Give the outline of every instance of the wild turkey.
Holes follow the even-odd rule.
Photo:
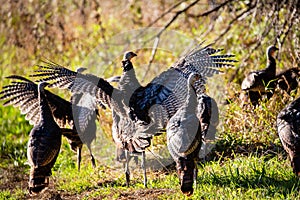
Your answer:
[[[67,138],[72,150],[77,152],[77,158],[78,170],[80,170],[81,155],[81,151],[83,143],[87,144],[89,149],[93,166],[95,166],[95,161],[90,148],[91,143],[95,137],[96,128],[95,119],[96,112],[89,110],[85,107],[73,104],[73,105],[69,102],[54,94],[49,91],[45,90],[44,93],[46,98],[48,102],[54,118],[57,123],[62,129],[62,134]],[[26,114],[26,119],[32,124],[36,124],[40,121],[39,112],[38,89],[37,85],[33,82],[21,76],[14,75],[6,78],[17,80],[12,82],[11,84],[3,87],[3,91],[1,91],[1,95],[0,100],[7,100],[3,106],[12,105],[20,109],[22,114]],[[76,97],[74,94],[72,101],[75,103],[81,99],[79,93]],[[78,113],[83,112],[85,117],[86,113],[90,114],[90,118],[83,118]],[[90,103],[89,98],[86,98],[85,103]],[[64,128],[69,125],[73,130]],[[82,125],[80,126],[81,121],[83,121]],[[90,94],[84,94],[86,96]]]
[[[235,55],[217,55],[222,49],[214,49],[210,47],[197,48],[187,54],[180,60],[167,70],[155,78],[148,84],[144,87],[142,86],[135,90],[130,99],[129,106],[124,104],[124,96],[129,92],[115,88],[102,78],[89,74],[78,74],[57,64],[49,62],[47,65],[40,65],[34,77],[40,77],[40,81],[53,81],[51,85],[61,88],[68,88],[74,93],[89,93],[94,96],[100,101],[116,112],[123,118],[130,123],[124,128],[120,139],[125,149],[131,152],[143,152],[150,144],[150,140],[157,132],[166,127],[168,121],[184,103],[186,98],[187,93],[184,89],[186,86],[186,78],[189,73],[194,72],[202,75],[204,79],[209,76],[220,73],[220,68],[225,67],[233,67],[232,63],[237,61],[230,59]]]
[[[267,66],[265,69],[251,72],[246,76],[242,82],[241,87],[242,90],[248,93],[248,96],[250,100],[253,105],[257,105],[263,94],[267,94],[268,99],[272,96],[272,92],[269,92],[266,88],[274,89],[275,85],[274,81],[276,74],[276,62],[274,58],[275,51],[279,49],[278,48],[274,46],[269,46],[267,49],[266,53],[267,57]]]
[[[300,70],[298,67],[294,67],[286,70],[282,72],[277,75],[276,76],[276,80],[277,88],[278,88],[283,91],[287,92],[289,95],[293,90],[297,89],[299,84]]]
[[[199,75],[192,73],[189,76],[187,83],[187,94],[185,102],[170,119],[167,125],[167,143],[169,151],[176,163],[177,171],[179,178],[181,186],[181,191],[185,194],[189,196],[193,193],[193,184],[194,174],[196,170],[196,162],[201,146],[202,140],[201,125],[196,113],[198,103],[197,100],[196,91],[193,86],[196,80],[199,79]]]
[[[288,154],[290,158],[291,164],[293,171],[296,175],[296,176],[300,177],[300,98],[298,98],[287,106],[281,111],[280,112],[277,117],[277,130],[282,144],[285,150]]]
[[[130,122],[128,119],[121,116],[116,112],[112,108],[112,116],[113,120],[112,129],[112,133],[113,139],[116,144],[116,157],[118,162],[124,162],[124,166],[126,179],[126,185],[129,186],[130,178],[129,162],[132,156],[137,164],[138,161],[136,155],[132,155],[125,149],[121,140],[121,136],[123,132],[126,125],[132,123],[130,119]],[[131,59],[137,55],[133,52],[129,51],[124,53],[122,63],[123,73],[121,77],[118,85],[118,89],[124,91],[128,91],[124,95],[123,103],[128,106],[130,98],[132,94],[137,88],[141,86],[135,75],[135,71],[132,64]],[[142,152],[142,165],[144,172],[144,185],[146,188],[147,184],[145,162],[145,154],[146,153]]]
[[[51,176],[51,170],[55,163],[59,153],[61,144],[61,130],[54,120],[49,106],[45,95],[44,88],[48,83],[43,82],[38,85],[38,101],[39,119],[33,128],[30,133],[30,137],[28,142],[27,155],[29,163],[31,167],[30,171],[29,186],[29,194],[36,194],[40,192],[45,188],[48,187],[49,181],[49,176]]]
[[[137,56],[135,53],[131,52],[125,52],[122,62],[123,74],[120,78],[119,82],[118,87],[121,90],[130,91],[127,93],[133,92],[136,88],[140,86],[140,85],[135,75],[135,71],[131,62],[131,59],[136,56]],[[123,147],[122,141],[119,138],[122,133],[123,122],[121,121],[125,118],[122,118],[112,107],[112,115],[113,119],[112,130],[112,135],[117,147],[122,149]],[[124,104],[128,105],[130,96],[128,94],[124,94]],[[117,155],[117,161],[118,159],[122,160],[121,156],[122,152],[123,151],[116,151],[120,153],[120,155]]]
[[[201,156],[199,153],[199,157],[202,157],[205,162],[205,157],[208,152],[206,151],[210,149],[210,147],[209,142],[215,140],[215,135],[217,131],[216,127],[219,123],[219,112],[218,107],[216,101],[205,93],[200,93],[197,91],[197,87],[195,87],[198,94],[197,97],[198,101],[197,110],[197,117],[199,118],[201,127],[202,135],[202,139]]]

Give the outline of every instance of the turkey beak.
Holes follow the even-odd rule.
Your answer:
[[[130,59],[131,61],[132,58],[137,56],[137,54],[136,53],[132,53],[132,55]]]
[[[273,57],[275,56],[275,52],[279,50],[279,48],[275,47],[274,48],[274,49],[271,54],[272,54],[272,58]]]
[[[128,52],[124,55],[123,60],[123,61],[127,60],[131,61],[130,60],[134,57],[138,55],[132,52]]]
[[[81,67],[77,68],[76,71],[77,73],[81,73],[86,70],[87,70],[87,68]]]

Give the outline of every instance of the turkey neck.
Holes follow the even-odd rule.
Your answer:
[[[123,67],[123,72],[127,72],[131,70],[132,68],[133,70],[133,66],[130,60],[124,60],[122,61]]]
[[[272,55],[268,53],[267,56],[268,61],[267,62],[267,66],[266,70],[271,73],[272,73],[273,76],[275,76],[276,72],[276,62]]]
[[[129,92],[132,92],[138,87],[139,87],[139,83],[136,77],[135,71],[132,64],[130,60],[124,60],[123,62],[122,60],[123,68],[123,74],[119,83],[120,89],[123,90],[130,89],[134,90]],[[125,88],[125,86],[129,87],[130,88]],[[128,92],[130,91],[126,91]]]
[[[47,102],[45,95],[44,86],[43,84],[39,84],[38,87],[39,100],[40,110],[40,120],[44,120],[48,122],[47,123],[51,121],[52,117],[50,117],[51,112],[52,113],[48,104],[48,100]]]
[[[187,113],[190,113],[195,112],[195,111],[197,107],[197,103],[196,92],[193,86],[193,83],[190,83],[188,80],[188,93],[186,99],[186,107]]]

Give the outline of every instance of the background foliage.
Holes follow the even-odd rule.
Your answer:
[[[89,1],[83,0],[43,1],[39,0],[21,1],[10,0],[1,3],[0,18],[0,89],[9,82],[4,78],[12,73],[27,76],[42,57],[73,69],[82,65],[84,60],[94,49],[101,48],[100,62],[105,69],[104,77],[121,74],[119,63],[121,53],[131,45],[115,49],[110,39],[121,33],[141,28],[154,27],[161,27],[162,32],[156,33],[156,38],[161,38],[166,30],[174,30],[190,38],[211,43],[216,47],[224,48],[226,52],[235,54],[238,61],[236,68],[227,70],[224,76],[226,83],[221,98],[234,97],[239,93],[241,80],[251,70],[264,68],[266,60],[265,51],[268,45],[275,44],[281,49],[277,55],[277,72],[293,67],[299,67],[300,61],[299,0],[272,1],[266,0],[245,1],[229,0],[214,0],[146,1],[139,0],[117,1]],[[209,161],[200,168],[198,180],[199,183],[193,198],[215,198],[266,198],[291,199],[298,198],[299,182],[293,175],[277,135],[275,122],[277,113],[297,96],[297,90],[290,95],[277,92],[269,102],[264,102],[257,108],[242,107],[238,99],[234,99],[232,104],[221,107],[221,123],[215,149],[209,156]],[[122,199],[138,197],[145,198],[181,198],[175,171],[151,172],[149,176],[151,189],[143,189],[140,170],[133,174],[134,182],[130,188],[123,187],[124,177],[120,167],[107,165],[107,163],[114,163],[112,154],[108,160],[98,160],[98,166],[96,170],[91,169],[87,154],[83,156],[85,168],[78,174],[76,170],[75,155],[64,140],[60,155],[53,171],[51,191],[38,198],[46,198],[50,196],[54,198],[118,198]],[[26,189],[29,168],[26,164],[26,145],[31,127],[16,108],[0,106],[1,127],[0,132],[0,198],[28,198]],[[136,69],[138,77],[144,84],[173,63],[180,56],[165,52],[140,49],[134,66],[143,66]],[[107,141],[108,144],[103,143],[103,152],[113,152],[110,134],[111,116],[109,111],[102,111],[99,132],[104,133],[96,142]],[[148,64],[154,61],[165,67],[158,69]],[[118,52],[113,60],[108,56],[113,50]],[[69,98],[61,91],[54,91],[62,96]],[[208,88],[212,95],[214,89]]]

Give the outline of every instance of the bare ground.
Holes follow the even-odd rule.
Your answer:
[[[120,200],[129,199],[157,199],[159,196],[173,193],[175,191],[171,189],[130,189],[125,191],[111,187],[111,194],[101,196],[101,193],[99,197],[88,198],[93,191],[93,189],[89,189],[79,194],[76,194],[65,191],[59,191],[55,190],[52,180],[50,183],[49,188],[48,188],[38,195],[34,196],[30,196],[28,192],[16,196],[19,198],[26,199],[47,199],[54,200],[67,199],[74,200],[81,199],[85,197],[89,199],[101,199],[105,198],[112,199],[122,199]],[[28,174],[25,167],[16,167],[14,166],[9,168],[0,168],[0,191],[8,190],[14,195],[17,191],[27,191],[28,185]],[[110,185],[113,186],[117,184],[114,180],[106,180],[98,183],[98,187],[106,187]]]

